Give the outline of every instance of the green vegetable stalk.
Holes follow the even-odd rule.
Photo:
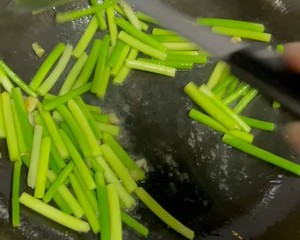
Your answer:
[[[88,55],[84,52],[79,58],[73,66],[71,70],[65,80],[59,92],[59,96],[68,94],[73,87],[75,83],[86,62],[88,58]]]
[[[223,99],[223,103],[227,105],[229,105],[238,99],[242,96],[247,93],[247,92],[250,88],[250,85],[243,83],[241,83],[239,87],[234,91]]]
[[[251,22],[235,20],[228,19],[212,18],[198,18],[197,21],[198,24],[213,27],[211,26],[228,27],[226,28],[240,29],[252,31],[257,32],[264,32],[265,28],[263,24],[260,24]]]
[[[58,43],[44,61],[36,73],[31,82],[29,86],[34,90],[37,90],[40,85],[41,84],[48,73],[57,60],[61,55],[63,52],[65,48],[65,45],[62,43]]]
[[[97,172],[104,173],[104,169],[102,167],[99,163],[99,162],[94,159],[96,158],[87,158],[87,162],[88,160],[91,166],[91,169],[95,172]]]
[[[221,61],[219,61],[216,65],[206,85],[208,87],[206,88],[212,89],[217,85],[223,74],[223,73],[228,66],[225,62]]]
[[[6,129],[3,110],[2,98],[0,94],[0,139],[6,138]]]
[[[35,97],[37,96],[37,93],[29,86],[28,86],[26,82],[25,82],[15,73],[13,71],[8,65],[6,65],[4,61],[0,60],[0,67],[10,79],[11,80],[25,92],[29,95]]]
[[[111,6],[106,9],[106,13],[108,25],[109,32],[110,36],[111,44],[113,46],[115,46],[117,40],[118,32],[117,26],[116,23],[116,19],[113,6]]]
[[[94,181],[88,168],[83,160],[77,150],[74,146],[71,141],[63,130],[60,130],[60,133],[62,138],[66,144],[67,147],[70,152],[70,154],[71,158],[74,163],[74,164],[78,169],[86,184],[89,190],[92,190],[96,188],[95,182]]]
[[[93,156],[97,156],[101,155],[101,152],[98,141],[93,131],[90,126],[86,117],[78,105],[74,100],[69,100],[67,105],[69,109],[76,121],[79,126],[82,130],[83,134],[85,137],[85,139],[88,143],[92,151]]]
[[[102,10],[100,11],[99,11],[95,13],[98,23],[100,30],[103,31],[107,29],[107,26],[104,14],[104,12],[106,11]],[[96,6],[99,5],[98,1],[96,0],[90,0],[90,2],[92,6]]]
[[[46,204],[47,203],[53,198],[61,184],[65,183],[64,182],[72,171],[73,171],[74,163],[72,162],[70,162],[61,172],[55,180],[49,187],[43,198],[43,200]]]
[[[27,149],[30,151],[32,148],[33,132],[33,128],[30,123],[28,117],[28,115],[26,111],[24,101],[21,90],[20,88],[13,88],[12,91],[12,97],[17,113],[18,117],[20,121],[22,131],[24,136],[26,136],[25,139],[24,139],[27,146]]]
[[[85,195],[88,200],[89,203],[93,210],[97,215],[99,214],[99,210],[97,202],[97,198],[94,190],[89,190],[82,177],[79,170],[78,170],[75,166],[73,171],[79,183],[79,184],[84,192]]]
[[[188,42],[188,40],[180,36],[174,35],[151,35],[151,37],[161,43],[164,42]]]
[[[103,153],[103,155],[106,160],[111,167],[122,182],[125,187],[129,193],[133,192],[138,187],[136,183],[131,176],[129,172],[118,157],[109,146],[110,145],[104,144],[101,147],[101,149]]]
[[[180,222],[172,216],[160,205],[142,188],[140,186],[135,192],[138,197],[152,212],[170,227],[188,239],[194,239],[194,233],[192,230],[185,226]]]
[[[61,114],[65,122],[68,126],[74,137],[79,147],[79,149],[83,154],[86,157],[92,156],[92,151],[87,141],[86,141],[81,128],[80,128],[75,119],[68,109],[65,105],[61,105],[57,107],[58,112]]]
[[[154,35],[175,35],[180,36],[175,32],[170,30],[159,28],[153,28],[152,33]]]
[[[125,44],[124,43],[124,42],[118,39],[117,40],[116,44],[112,49],[112,50],[110,54],[108,54],[107,65],[108,66],[112,68],[113,67],[114,67],[118,60],[120,56],[122,50]]]
[[[129,46],[126,44],[124,44],[121,49],[119,54],[118,58],[113,66],[110,67],[112,67],[111,74],[114,76],[116,76],[120,71],[126,59],[127,57],[128,59],[128,55],[131,50],[130,46]],[[119,41],[124,42],[122,41],[118,39]]]
[[[58,106],[62,104],[67,102],[75,97],[80,95],[90,90],[91,86],[91,83],[86,83],[88,84],[82,85],[82,86],[72,90],[65,94],[64,95],[58,96],[50,100],[47,100],[43,105],[45,110],[49,111],[52,110]]]
[[[236,78],[234,78],[231,83],[228,87],[224,95],[224,98],[228,96],[236,90],[238,85],[239,85],[239,80]]]
[[[100,165],[104,171],[104,176],[106,184],[107,183],[114,183],[116,187],[120,200],[123,206],[127,209],[132,209],[135,205],[135,201],[133,197],[126,191],[124,187],[120,182],[113,171],[112,171],[110,167],[103,158],[104,157],[98,157],[94,159],[100,164]]]
[[[80,96],[74,98],[75,101],[81,110],[82,112],[85,116],[92,130],[97,138],[97,139],[101,139],[102,138],[102,134],[97,125],[92,115],[88,110],[85,103],[84,102]]]
[[[111,238],[110,222],[109,205],[106,187],[105,186],[104,177],[102,173],[100,172],[96,172],[94,176],[95,178],[97,193],[98,204],[99,212],[99,220],[101,228],[101,239],[104,240],[110,240]]]
[[[218,106],[209,98],[203,93],[199,91],[197,86],[192,82],[189,82],[184,89],[185,93],[199,106],[204,110],[211,116],[220,123],[226,128],[230,130],[236,129],[239,130],[240,128],[239,124],[230,116],[222,109]]]
[[[233,110],[234,112],[238,114],[244,110],[253,99],[257,96],[258,92],[258,90],[254,89],[250,89],[236,105]]]
[[[163,51],[167,50],[166,49],[162,44],[153,38],[149,35],[136,28],[130,24],[130,23],[125,20],[121,18],[117,18],[116,20],[116,24],[126,32],[137,39],[138,40],[148,45]]]
[[[226,77],[219,83],[214,87],[211,90],[213,93],[217,95],[218,94],[228,87],[233,81],[236,78],[232,75],[230,75]]]
[[[142,60],[128,60],[127,58],[126,62],[126,66],[129,68],[146,71],[149,72],[155,73],[171,77],[175,77],[176,69],[171,67],[161,65],[153,63],[141,61]]]
[[[115,1],[113,0],[109,0],[107,1],[106,1],[100,5],[94,6],[90,6],[92,7],[82,10],[78,10],[66,12],[58,12],[56,15],[56,22],[59,23],[63,23],[74,20],[90,15],[100,12],[110,7],[115,4]]]
[[[131,69],[125,66],[123,66],[120,70],[118,74],[114,77],[113,82],[116,85],[122,85],[128,76],[131,70]],[[138,54],[138,50],[132,48],[127,59],[132,59],[130,58],[136,59],[136,58]],[[130,56],[132,57],[129,57]]]
[[[12,108],[11,101],[11,97],[9,93],[4,91],[1,95],[1,99],[3,114],[5,126],[6,138],[8,151],[10,160],[12,161],[16,161],[20,160],[20,155],[18,143],[17,138],[16,127],[14,123]]]
[[[56,66],[53,70],[52,72],[42,84],[38,87],[37,92],[42,96],[43,96],[50,91],[53,86],[57,81],[65,69],[71,57],[72,51],[73,51],[73,47],[72,46],[68,44],[65,48],[63,53],[59,61]]]
[[[56,124],[52,118],[51,114],[47,111],[46,112],[42,105],[39,105],[38,108],[39,112],[41,116],[45,126],[47,129],[50,136],[52,140],[53,145],[55,146],[58,151],[60,156],[62,159],[66,159],[69,157],[69,153],[66,146],[64,142],[59,134]]]
[[[53,197],[53,200],[60,210],[69,215],[73,214],[72,213],[72,210],[70,209],[68,205],[64,200],[59,194],[55,194]],[[49,183],[49,181],[46,182]]]
[[[192,56],[206,56],[207,58],[207,55],[200,53],[201,52],[196,50],[188,51],[182,51],[172,50],[168,50],[165,52],[169,55],[184,55],[184,57],[188,57],[185,55]]]
[[[35,188],[34,195],[35,198],[43,198],[45,194],[46,186],[47,173],[48,169],[50,152],[51,144],[51,139],[48,137],[44,137],[41,142],[39,158],[37,171]]]
[[[123,211],[121,211],[121,218],[124,223],[128,226],[130,227],[143,236],[146,237],[148,236],[149,230],[141,224],[136,220]]]
[[[227,134],[226,133],[222,139],[223,142],[244,152],[256,157],[271,164],[275,165],[281,168],[293,173],[297,175],[300,175],[300,165],[299,165],[288,160],[271,153],[260,148],[245,142],[241,140]]]
[[[175,50],[186,51],[195,50],[199,50],[199,46],[193,43],[189,42],[163,42],[162,44],[165,46],[167,50]]]
[[[109,214],[111,233],[111,239],[118,240],[122,240],[122,225],[121,216],[120,205],[118,196],[117,192],[116,187],[114,184],[110,184],[106,186],[107,195],[108,199]]]
[[[145,179],[145,175],[144,173],[136,163],[128,154],[122,147],[110,134],[104,133],[103,135],[103,139],[104,143],[108,144],[110,147],[119,158],[129,171],[131,176],[132,176],[135,181],[141,181]]]
[[[123,0],[119,0],[118,2],[125,14],[128,19],[132,25],[134,27],[139,30],[143,30],[142,29],[140,22],[131,6],[125,1]]]
[[[203,55],[194,55],[184,54],[172,53],[168,53],[166,60],[176,61],[187,62],[195,63],[199,64],[203,64],[207,62],[207,57]]]
[[[93,72],[97,62],[98,55],[100,50],[102,40],[96,39],[93,43],[87,60],[82,70],[75,83],[73,87],[73,89],[75,89],[82,86],[88,82]]]
[[[79,232],[87,232],[91,229],[88,223],[65,213],[39,200],[24,192],[19,199],[20,203],[46,217],[62,225]]]
[[[272,37],[272,35],[268,33],[255,32],[250,30],[238,29],[231,28],[225,27],[214,26],[213,28],[212,26],[212,31],[219,34],[230,36],[239,37],[254,40],[265,42],[270,42]]]
[[[20,210],[19,201],[20,183],[20,179],[22,163],[21,161],[16,161],[14,164],[13,176],[12,191],[12,195],[11,199],[12,203],[12,223],[13,227],[19,227],[20,225]]]
[[[102,110],[101,109],[99,106],[97,106],[89,104],[85,104],[87,108],[89,111],[89,112],[94,113],[99,113],[100,114]]]
[[[124,18],[126,19],[127,17],[124,12],[122,8],[117,4],[114,6],[114,10]],[[141,26],[141,30],[145,31],[145,32],[149,29],[149,25],[139,19],[138,19]]]
[[[240,129],[246,132],[250,132],[251,128],[236,114],[226,105],[219,99],[204,85],[202,85],[199,89],[200,93],[201,92],[207,97],[217,106],[226,113],[226,115],[230,117],[232,119],[238,124]],[[233,130],[237,130],[235,129],[230,129]]]
[[[68,188],[63,184],[62,184],[58,187],[57,192],[59,194],[69,207],[76,218],[80,218],[82,217],[84,213],[82,208],[76,199]],[[48,170],[47,174],[47,178],[49,181],[49,182],[53,184],[57,177],[55,173],[53,171],[49,170]]]
[[[103,39],[100,49],[98,57],[97,63],[93,80],[91,90],[91,92],[95,93],[98,97],[104,97],[106,89],[108,83],[108,79],[109,78],[105,77],[105,72],[107,61],[109,50],[110,37],[106,34]]]
[[[263,130],[268,131],[274,131],[275,125],[274,123],[265,121],[259,120],[256,119],[243,116],[241,116],[241,119],[250,126],[254,128]]]
[[[29,163],[29,152],[27,146],[25,142],[25,138],[22,131],[20,120],[18,117],[14,103],[11,104],[12,110],[14,123],[16,131],[17,141],[17,143],[19,147],[20,156],[23,161],[25,160],[25,164],[27,167]],[[27,161],[28,159],[28,162],[26,162]]]
[[[81,38],[74,49],[72,55],[73,57],[78,58],[82,55],[88,46],[95,34],[98,27],[98,22],[96,16],[94,16],[91,20],[89,24],[85,30]]]
[[[82,151],[81,153],[80,148],[78,144],[77,143],[76,139],[74,135],[70,129],[67,123],[65,122],[61,122],[59,126],[60,126],[60,127],[67,135],[71,141],[72,143],[81,154],[82,154]]]
[[[141,58],[136,59],[143,62],[147,62],[159,65],[161,65],[177,69],[178,70],[191,70],[193,67],[193,63],[191,62],[176,61],[170,60],[166,60],[164,61],[155,59]]]
[[[118,36],[118,38],[130,46],[150,56],[161,60],[165,60],[167,58],[167,54],[165,52],[152,47],[140,41],[123,31],[121,31]]]
[[[60,154],[57,149],[55,145],[53,143],[51,146],[50,153],[51,157],[59,169],[63,169],[66,165],[65,161],[64,160],[60,155]],[[36,125],[40,125],[43,126],[43,136],[47,137],[51,137],[50,136],[48,129],[47,129],[45,124],[41,117],[41,116],[37,111],[37,113],[34,120],[35,120]]]
[[[6,74],[2,69],[0,66],[0,82],[3,87],[7,92],[11,93],[12,88],[14,87],[10,80],[9,79]]]
[[[245,132],[233,130],[229,131],[218,122],[212,118],[194,109],[192,109],[189,113],[189,117],[219,132],[226,134],[226,133],[230,134],[247,142],[252,143],[254,137],[252,134]]]
[[[138,12],[137,10],[136,15],[140,20],[150,23],[159,25],[158,24],[158,22],[156,20],[149,16],[139,11]]]
[[[78,181],[76,177],[72,172],[69,176],[70,181],[72,188],[73,189],[78,200],[84,211],[86,217],[94,233],[98,233],[100,230],[100,225],[97,217],[96,214],[93,209],[90,205],[87,198],[86,198],[85,194]]]
[[[57,165],[57,164],[51,155],[51,151],[50,153],[49,164],[49,169],[53,171],[55,174],[59,174],[60,170],[61,170]],[[29,159],[28,162],[29,164]],[[46,187],[47,189],[47,184]]]

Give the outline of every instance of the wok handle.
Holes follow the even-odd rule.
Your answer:
[[[267,96],[281,103],[285,107],[300,117],[300,75],[290,70],[287,66],[282,56],[270,51],[256,47],[249,47],[231,54],[227,59],[227,62],[231,65],[233,74],[242,80],[247,82],[252,86],[260,91]]]

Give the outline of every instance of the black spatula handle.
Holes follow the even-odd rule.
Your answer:
[[[282,56],[276,54],[267,50],[255,47],[248,47],[232,54],[228,57],[227,62],[231,65],[233,74],[234,74],[243,81],[247,82],[262,93],[281,103],[285,107],[299,116],[300,116],[300,75],[290,70],[287,66]]]

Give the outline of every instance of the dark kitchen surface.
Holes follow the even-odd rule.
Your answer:
[[[192,80],[199,84],[206,81],[215,63],[211,62],[205,66],[196,67],[190,72],[181,72],[173,79],[135,71],[122,87],[110,86],[104,102],[98,101],[94,95],[87,95],[86,99],[92,103],[101,105],[107,112],[115,112],[120,119],[123,127],[122,142],[126,149],[137,159],[145,158],[151,167],[147,180],[142,184],[162,205],[181,221],[196,231],[197,239],[237,239],[231,232],[236,231],[245,239],[261,240],[266,239],[300,239],[300,178],[225,146],[220,140],[221,135],[216,133],[201,125],[191,121],[187,116],[187,112],[193,105],[183,93],[183,86]],[[87,24],[88,18],[58,26],[53,22],[54,10],[38,15],[15,15],[9,12],[0,15],[0,58],[4,59],[23,79],[30,81],[42,60],[37,58],[31,50],[31,44],[37,41],[49,52],[58,41],[76,44]],[[220,17],[263,22],[279,43],[300,39],[300,2],[296,0],[190,0],[168,0],[169,4],[193,16]],[[2,157],[0,163],[0,239],[99,239],[93,234],[83,235],[72,232],[22,207],[22,226],[18,229],[13,229],[9,221],[9,202],[11,175],[11,165],[7,156],[5,144],[2,140],[0,148]],[[288,146],[283,141],[280,130],[284,123],[291,119],[288,114],[282,111],[274,110],[270,107],[271,101],[261,97],[250,105],[245,114],[251,116],[276,122],[278,126],[276,133],[264,133],[257,131],[255,144],[300,163],[300,159],[295,157]],[[178,240],[184,238],[170,230],[141,204],[131,213],[140,219],[150,230],[149,240]],[[144,239],[125,227],[124,239]],[[80,8],[86,5],[83,0],[70,5],[66,9]],[[24,183],[23,190],[28,190]],[[26,180],[24,171],[23,182]]]

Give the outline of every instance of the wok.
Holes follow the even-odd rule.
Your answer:
[[[195,105],[183,94],[183,86],[192,80],[199,84],[207,80],[215,63],[211,61],[205,66],[194,67],[193,71],[181,72],[173,79],[137,71],[133,72],[125,84],[120,87],[110,85],[105,100],[101,101],[92,95],[86,95],[85,99],[91,103],[101,105],[106,112],[115,112],[121,121],[123,130],[121,141],[124,147],[137,159],[144,158],[148,161],[151,171],[142,186],[147,190],[172,214],[196,232],[196,239],[236,239],[231,232],[236,231],[245,239],[300,239],[300,178],[224,145],[220,140],[221,135],[189,119],[186,112]],[[7,12],[0,15],[0,55],[24,80],[29,81],[42,61],[32,53],[31,44],[37,41],[49,52],[58,41],[76,44],[88,22],[88,18],[61,25],[54,24],[54,10],[34,16],[30,14],[19,15],[12,12]],[[194,17],[220,17],[256,21],[264,23],[268,31],[274,34],[276,41],[280,43],[300,39],[300,2],[293,0],[168,0],[167,3]],[[21,208],[21,227],[15,230],[10,226],[9,205],[12,170],[4,141],[1,141],[0,180],[0,239],[99,239],[94,234],[79,234],[66,229],[24,207]],[[252,103],[243,114],[272,121],[278,125],[277,130],[273,133],[256,132],[255,144],[298,163],[300,160],[285,143],[280,132],[281,126],[294,118],[284,110],[275,110],[270,107],[271,101],[261,96]],[[178,240],[183,238],[168,228],[140,203],[131,214],[141,220],[150,230],[149,240]],[[64,10],[84,7],[87,1],[77,0],[71,4],[59,9]],[[124,232],[124,239],[144,239],[125,227]],[[22,179],[22,191],[29,191],[26,186],[25,170]]]

